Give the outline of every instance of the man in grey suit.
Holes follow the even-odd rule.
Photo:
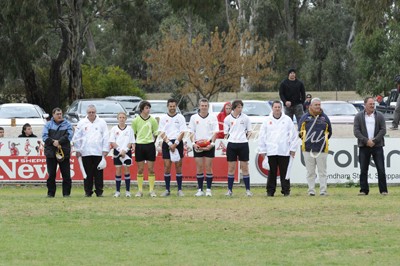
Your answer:
[[[371,156],[373,157],[377,169],[379,189],[381,195],[388,195],[384,162],[384,154],[383,150],[384,142],[384,136],[386,133],[386,126],[383,114],[375,110],[375,102],[373,97],[368,97],[364,99],[365,110],[360,112],[355,116],[354,123],[354,135],[358,140],[360,171],[360,196],[364,196],[369,194],[368,172]]]

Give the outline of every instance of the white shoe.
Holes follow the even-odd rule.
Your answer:
[[[135,195],[135,197],[143,197],[143,193],[140,191],[138,191]]]
[[[130,191],[127,191],[126,190],[125,195],[127,198],[131,198],[131,194]]]
[[[197,194],[196,192],[195,196],[198,197],[204,196],[204,192],[200,189],[198,189]]]
[[[229,189],[225,195],[226,196],[231,197],[233,193],[232,193],[231,189],[230,191]]]
[[[159,196],[164,197],[170,196],[170,191],[166,190]]]
[[[246,190],[246,196],[248,197],[252,197],[253,195],[253,194],[250,190]]]
[[[116,191],[114,195],[115,198],[120,197],[120,192],[118,191]]]
[[[156,193],[154,191],[150,191],[149,193],[150,197],[157,197]]]
[[[209,197],[212,197],[212,194],[211,189],[206,189],[206,194],[205,195]]]
[[[177,196],[178,194],[179,197],[183,197],[184,195],[183,191],[182,190],[178,190]]]

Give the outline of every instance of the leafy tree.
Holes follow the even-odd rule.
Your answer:
[[[85,89],[85,94],[86,98],[103,98],[109,96],[120,95],[124,95],[137,96],[145,99],[145,93],[138,87],[137,82],[132,79],[125,71],[118,67],[100,67],[102,66],[93,67],[85,65],[82,65],[83,73],[83,80],[82,82]]]
[[[228,90],[239,90],[240,82],[241,77],[246,77],[250,83],[255,85],[265,81],[265,78],[272,73],[269,64],[272,58],[273,53],[270,48],[268,42],[254,39],[254,45],[255,53],[247,56],[241,56],[240,40],[236,28],[232,28],[228,33],[215,31],[211,33],[210,40],[200,35],[194,38],[192,44],[188,46],[186,34],[175,39],[169,35],[165,36],[159,46],[148,50],[148,55],[144,58],[150,67],[150,77],[149,82],[156,83],[167,83],[176,81],[182,84],[182,94],[195,93],[199,97],[209,98],[221,91]],[[243,38],[250,39],[252,38],[248,32]],[[245,42],[247,45],[251,42]]]

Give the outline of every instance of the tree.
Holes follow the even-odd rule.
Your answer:
[[[148,50],[148,55],[144,58],[150,67],[149,74],[149,82],[158,83],[166,83],[176,81],[182,84],[182,92],[187,94],[193,92],[200,97],[204,97],[209,99],[214,95],[221,91],[237,91],[240,86],[240,77],[246,77],[250,83],[255,85],[265,81],[272,71],[269,65],[273,54],[267,41],[261,41],[247,33],[241,37],[254,40],[254,54],[246,56],[241,56],[240,51],[241,51],[239,35],[236,27],[232,27],[228,33],[215,31],[211,35],[209,39],[199,35],[194,38],[192,44],[188,46],[187,39],[187,35],[183,35],[175,39],[169,35],[165,36],[159,46]],[[247,46],[251,42],[245,42]]]
[[[137,82],[130,77],[125,71],[118,67],[106,67],[82,65],[83,73],[83,84],[85,88],[85,93],[88,98],[101,98],[109,96],[122,95],[130,95],[137,96],[143,98],[145,97],[145,93],[138,87]]]

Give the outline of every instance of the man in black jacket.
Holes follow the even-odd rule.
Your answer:
[[[383,149],[384,143],[384,137],[386,133],[386,128],[385,119],[382,113],[375,111],[375,102],[373,97],[368,97],[364,100],[365,110],[360,112],[355,116],[354,123],[354,136],[358,139],[360,171],[360,196],[364,196],[369,194],[368,175],[368,170],[370,162],[372,156],[378,172],[378,178],[379,190],[382,195],[386,195],[388,194],[385,170],[384,161],[384,153]]]
[[[298,122],[303,114],[303,104],[306,98],[305,95],[305,90],[303,82],[296,78],[296,70],[292,68],[288,72],[288,78],[282,81],[280,85],[279,94],[285,108],[285,114],[293,120],[293,115],[295,115]]]
[[[46,157],[47,170],[48,174],[47,185],[48,190],[47,197],[54,198],[56,191],[56,177],[57,163],[59,166],[63,180],[62,185],[64,197],[70,197],[71,185],[70,162],[69,158],[70,158],[71,147],[70,143],[72,139],[73,132],[71,124],[67,121],[63,119],[61,108],[54,108],[52,112],[52,117],[50,121],[45,124],[42,134],[43,141],[45,144],[45,148],[44,153]]]

